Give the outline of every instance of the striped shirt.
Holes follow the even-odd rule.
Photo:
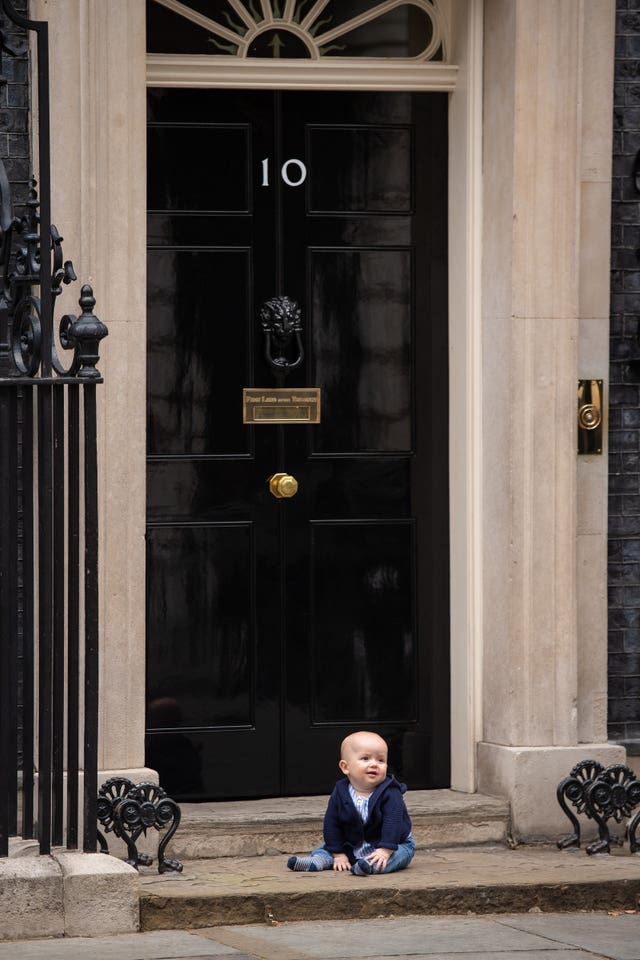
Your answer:
[[[349,794],[363,823],[367,823],[368,817],[369,797],[362,797],[358,795],[351,784],[349,784]],[[373,853],[376,847],[369,843],[365,842],[358,847],[354,849],[354,855],[358,860],[366,857]]]

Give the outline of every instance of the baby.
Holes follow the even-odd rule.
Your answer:
[[[391,776],[387,776],[387,744],[379,735],[367,731],[361,731],[348,736],[342,741],[339,767],[346,777],[337,783],[330,797],[324,820],[324,844],[305,857],[292,856],[286,866],[295,871],[319,871],[327,869],[346,871],[362,876],[377,872],[393,872],[407,867],[415,853],[415,843],[411,834],[411,823],[403,797],[406,787]]]

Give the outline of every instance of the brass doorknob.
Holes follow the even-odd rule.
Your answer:
[[[297,493],[298,487],[298,482],[293,476],[280,472],[270,477],[268,482],[270,491],[275,498],[288,498],[292,497]]]

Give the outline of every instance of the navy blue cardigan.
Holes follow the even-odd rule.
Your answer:
[[[349,794],[349,782],[347,778],[338,781],[330,797],[324,820],[324,840],[327,850],[332,853],[346,853],[366,842],[378,847],[394,850],[406,840],[411,830],[411,823],[403,797],[406,787],[390,775],[370,795],[367,822],[363,822]]]

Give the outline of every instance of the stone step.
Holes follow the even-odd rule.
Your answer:
[[[181,860],[202,859],[221,857],[248,857],[309,851],[321,842],[323,818],[327,802],[327,797],[315,796],[244,801],[230,801],[180,805],[182,814],[180,826],[170,844],[169,855]],[[418,848],[479,844],[503,841],[508,831],[509,807],[506,801],[478,794],[467,794],[450,790],[410,791],[405,795]]]
[[[640,856],[618,849],[611,855],[587,856],[583,850],[560,851],[552,846],[517,847],[490,844],[418,850],[409,868],[392,874],[364,877],[330,871],[318,873],[294,873],[286,868],[286,855],[185,861],[183,873],[158,875],[151,866],[141,868],[140,916],[143,930],[194,929],[234,924],[272,924],[301,920],[327,920],[440,914],[550,912],[587,910],[634,911],[640,906]]]

